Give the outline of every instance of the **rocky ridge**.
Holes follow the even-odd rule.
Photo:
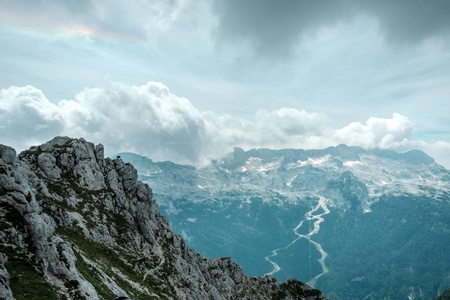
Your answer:
[[[190,202],[195,203],[216,201],[229,195],[239,193],[244,202],[257,195],[266,201],[272,201],[274,194],[282,195],[287,201],[296,202],[299,197],[324,196],[328,198],[332,205],[344,210],[351,208],[366,212],[370,212],[370,207],[384,195],[419,195],[439,201],[450,194],[450,171],[439,165],[424,152],[416,150],[400,153],[388,150],[373,149],[369,150],[343,145],[316,150],[286,149],[282,150],[256,149],[245,151],[236,147],[233,153],[198,169],[192,166],[175,164],[170,162],[154,162],[150,159],[133,153],[119,153],[123,160],[134,164],[142,181],[149,183],[156,188],[160,206],[169,213],[177,214],[177,209],[165,198],[178,199],[186,199]],[[350,192],[356,196],[358,202],[352,203],[345,198],[341,189],[343,185],[347,186]],[[182,193],[172,188],[174,184],[181,187]]]
[[[137,171],[133,166],[118,159],[104,158],[103,146],[93,144],[81,138],[56,137],[51,141],[23,152],[17,158],[14,149],[0,145],[0,299],[111,299],[117,296],[127,296],[139,299],[327,299],[321,292],[293,279],[281,284],[275,279],[268,276],[260,277],[245,276],[241,267],[233,263],[231,258],[209,259],[201,256],[194,250],[188,247],[183,239],[172,232],[166,218],[159,214],[159,208],[153,197],[152,188],[137,180]]]

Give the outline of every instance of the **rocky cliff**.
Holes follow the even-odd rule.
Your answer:
[[[327,299],[320,292],[296,280],[289,280],[281,284],[276,279],[269,277],[251,277],[244,275],[241,267],[233,263],[231,258],[221,258],[211,259],[200,256],[196,251],[186,246],[185,241],[173,233],[165,217],[160,215],[150,187],[137,180],[137,171],[132,165],[117,159],[104,158],[103,146],[93,144],[82,139],[73,139],[66,137],[57,137],[43,145],[31,148],[18,155],[9,147],[0,145],[0,299],[112,299],[117,296],[127,296],[139,299]]]

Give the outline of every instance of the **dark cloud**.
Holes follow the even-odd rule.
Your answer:
[[[450,1],[444,0],[380,0],[378,1],[367,1],[355,2],[360,10],[372,15],[378,19],[383,33],[389,42],[394,43],[417,43],[427,38],[450,33]]]
[[[302,35],[306,32],[315,30],[323,26],[329,26],[339,22],[346,22],[356,15],[364,15],[374,18],[378,21],[383,34],[389,43],[417,43],[427,38],[448,32],[450,27],[450,1],[444,0],[400,0],[396,1],[388,0],[367,1],[347,0],[342,1],[322,0],[317,1],[303,0],[283,0],[279,1],[265,0],[219,0],[214,7],[219,19],[216,33],[219,41],[231,44],[235,47],[247,43],[256,54],[272,56],[289,55],[298,44]]]
[[[350,14],[340,2],[331,0],[313,1],[307,1],[285,0],[280,1],[264,0],[234,0],[228,1],[218,1],[214,7],[219,17],[219,24],[216,33],[219,40],[236,45],[240,43],[248,44],[253,47],[256,53],[272,56],[283,55],[289,55],[299,40],[301,33],[308,29],[315,28],[321,25],[334,23],[342,16]]]

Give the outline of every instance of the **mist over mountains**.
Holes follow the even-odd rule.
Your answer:
[[[282,281],[294,276],[322,290],[333,299],[379,299],[383,298],[406,299],[428,299],[436,296],[450,285],[448,248],[450,244],[448,217],[450,213],[450,171],[435,163],[434,159],[423,152],[415,150],[403,153],[386,150],[369,150],[341,145],[320,150],[281,150],[259,149],[245,151],[236,147],[232,154],[201,168],[167,162],[154,162],[147,158],[130,153],[119,153],[123,160],[132,162],[138,170],[140,179],[154,187],[155,196],[175,232],[183,236],[188,243],[207,257],[232,256],[250,275],[270,274]]]

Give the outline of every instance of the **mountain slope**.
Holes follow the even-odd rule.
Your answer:
[[[228,156],[199,169],[166,162],[160,163],[129,153],[121,153],[122,159],[135,163],[142,181],[151,184],[163,212],[169,219],[174,231],[183,236],[189,244],[208,257],[231,256],[242,266],[247,274],[256,275],[270,274],[282,281],[293,276],[318,288],[334,299],[429,299],[450,286],[450,258],[447,250],[450,246],[450,171],[436,164],[432,158],[420,151],[401,153],[384,150],[369,150],[342,145],[320,150],[278,150],[260,149],[245,151],[238,148]]]
[[[160,215],[150,187],[137,180],[137,171],[133,166],[118,159],[103,158],[103,145],[96,146],[82,139],[57,137],[47,143],[23,152],[16,159],[14,149],[0,145],[0,295],[0,299],[108,299],[126,295],[139,299],[326,299],[319,291],[295,280],[290,280],[282,284],[272,277],[249,277],[243,274],[241,267],[233,263],[231,258],[208,259],[201,256],[194,250],[186,246],[185,240],[171,231],[166,218]]]

